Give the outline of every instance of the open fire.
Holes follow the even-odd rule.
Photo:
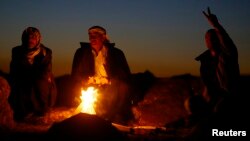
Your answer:
[[[77,108],[75,112],[77,113],[81,112],[82,113],[93,114],[97,114],[96,111],[96,110],[98,99],[100,100],[100,94],[98,93],[98,89],[95,87],[93,86],[100,86],[109,85],[112,83],[105,77],[89,77],[87,84],[90,86],[86,89],[82,89],[81,92],[81,97],[80,95],[81,102]]]
[[[76,111],[77,113],[81,112],[82,113],[92,114],[96,114],[96,109],[95,111],[96,105],[96,104],[98,97],[98,89],[95,88],[91,86],[92,87],[88,87],[86,90],[82,89],[81,92],[81,97],[80,95],[81,102],[77,108]]]
[[[81,97],[80,95],[81,102],[75,111],[75,114],[82,113],[90,114],[93,115],[97,115],[101,113],[99,108],[100,108],[100,105],[96,105],[101,103],[97,100],[102,100],[101,97],[100,93],[99,93],[97,88],[92,86],[90,86],[85,89],[82,88],[81,93]],[[129,133],[133,132],[135,134],[148,134],[157,130],[165,132],[166,130],[166,128],[165,127],[147,126],[128,126],[117,123],[112,123],[112,125],[122,132]],[[110,83],[105,83],[109,81],[101,81],[101,79],[95,79],[97,80],[91,79],[89,80],[94,80],[95,83],[90,83],[90,85],[96,84],[96,82],[103,82],[102,83],[103,84],[112,84]],[[98,106],[98,109],[95,108],[97,108]]]

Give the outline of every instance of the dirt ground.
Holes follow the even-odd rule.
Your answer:
[[[127,136],[126,140],[135,141],[135,140],[146,141],[157,140],[161,141],[166,140],[171,140],[179,141],[188,140],[190,135],[193,131],[194,127],[188,127],[179,125],[171,126],[173,122],[177,124],[180,119],[184,119],[188,117],[188,113],[184,106],[185,100],[192,94],[201,92],[202,86],[201,81],[199,77],[195,77],[188,75],[181,75],[176,77],[166,78],[158,78],[154,83],[147,91],[143,99],[133,106],[133,112],[135,119],[130,125],[123,127],[117,128],[119,127],[115,126],[121,133]],[[10,141],[15,140],[45,140],[44,136],[51,126],[55,123],[57,123],[71,117],[75,114],[75,108],[59,107],[55,107],[49,112],[44,117],[38,118],[27,117],[26,122],[20,123],[16,123],[12,129],[4,130],[0,132],[0,140],[6,140]],[[248,79],[244,78],[244,83],[249,82],[249,76]],[[242,129],[249,128],[247,127]]]

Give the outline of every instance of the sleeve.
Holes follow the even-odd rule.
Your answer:
[[[40,56],[41,54],[41,62],[39,60],[37,63],[36,65],[38,66],[34,66],[35,72],[36,72],[35,76],[40,77],[47,77],[51,75],[52,73],[52,50],[48,48],[44,48],[43,46]],[[40,60],[39,58],[38,61],[39,59]]]
[[[220,41],[221,45],[221,49],[224,54],[228,56],[232,56],[233,57],[238,58],[238,54],[237,49],[233,41],[228,34],[224,28],[219,24],[215,27],[217,34],[217,35]]]
[[[115,58],[111,61],[114,61],[114,65],[113,63],[111,67],[112,70],[110,70],[114,73],[111,73],[116,75],[113,75],[113,77],[121,80],[129,80],[129,79],[131,75],[130,69],[125,56],[123,52],[121,50],[117,50],[115,56]],[[115,66],[116,66],[116,68],[112,68]]]
[[[22,59],[20,56],[21,52],[19,48],[15,47],[13,48],[12,49],[12,53],[11,51],[12,57],[11,55],[10,70],[10,74],[11,80],[18,79],[18,77],[22,76],[22,72],[23,68],[21,63]]]
[[[77,50],[74,55],[72,66],[71,75],[74,81],[80,81],[81,79],[81,75],[80,75],[82,71],[81,66],[80,68],[81,64],[80,66],[81,58],[81,52],[80,48],[78,49]]]

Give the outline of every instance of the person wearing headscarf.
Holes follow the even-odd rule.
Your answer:
[[[100,105],[99,110],[100,115],[108,119],[113,120],[116,115],[120,115],[125,116],[121,113],[130,113],[129,105],[129,83],[131,75],[130,69],[124,54],[122,50],[116,48],[114,43],[110,43],[106,30],[100,26],[91,26],[88,30],[89,39],[90,43],[82,42],[80,43],[81,47],[76,50],[73,61],[72,70],[71,74],[74,81],[76,83],[81,87],[92,84],[97,85],[105,85],[105,87],[99,87],[102,94],[103,101]]]
[[[27,116],[31,114],[35,116],[42,116],[48,111],[50,107],[54,105],[56,98],[56,87],[52,71],[52,51],[41,43],[41,36],[40,32],[37,28],[33,27],[28,27],[23,31],[22,36],[22,45],[12,48],[12,56],[10,66],[10,74],[11,90],[11,94],[9,100],[14,112],[14,119],[18,121],[22,121]]]

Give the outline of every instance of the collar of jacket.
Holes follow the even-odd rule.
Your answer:
[[[91,47],[90,44],[91,43],[85,42],[80,42],[81,47]],[[109,48],[111,48],[115,46],[115,43],[108,43],[105,45]]]

